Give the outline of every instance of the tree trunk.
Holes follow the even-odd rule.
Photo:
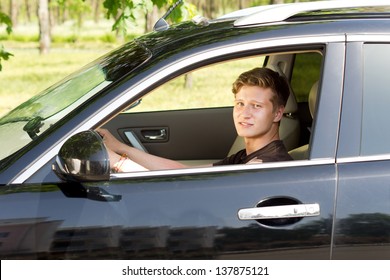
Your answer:
[[[40,54],[46,54],[48,53],[50,49],[51,39],[50,28],[49,13],[48,4],[48,0],[39,0],[38,4],[38,8],[39,30],[39,48]]]
[[[193,84],[193,78],[192,73],[187,73],[189,74],[185,74],[184,78],[185,80],[184,87],[188,89],[192,88]]]
[[[215,1],[213,0],[207,0],[205,4],[206,6],[204,10],[205,14],[207,18],[213,18],[213,17],[215,13],[216,8],[215,5]]]
[[[18,24],[19,5],[19,0],[10,0],[10,16],[12,23],[13,27],[16,27]]]
[[[100,18],[100,0],[94,0],[93,3],[93,10],[94,14],[93,15],[95,24],[96,23],[98,23]]]
[[[145,15],[145,33],[147,33],[153,30],[153,28],[156,22],[158,21],[159,17],[158,13],[158,9],[156,5],[153,5],[152,11],[151,11]]]
[[[245,8],[244,1],[245,0],[239,0],[238,3],[238,9],[240,10]]]
[[[30,23],[32,19],[31,10],[32,12],[31,5],[32,5],[31,1],[27,0],[25,0],[26,17],[27,19],[26,18],[27,23]]]

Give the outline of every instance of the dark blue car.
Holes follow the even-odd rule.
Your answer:
[[[353,7],[354,0],[291,4],[252,8],[235,12],[214,20],[199,18],[173,26],[159,25],[155,31],[134,40],[100,58],[24,103],[0,119],[0,258],[5,259],[340,259],[390,259],[390,130],[387,119],[390,100],[390,5],[371,0],[368,7]],[[242,148],[242,139],[237,137],[232,118],[233,96],[229,88],[237,75],[256,66],[268,67],[287,77],[291,87],[290,97],[280,127],[281,136],[294,161],[211,167],[196,167],[217,161]],[[120,173],[111,172],[104,143],[94,129],[104,127],[123,142],[156,155],[186,163],[194,168]],[[200,77],[206,77],[207,85],[200,84]]]

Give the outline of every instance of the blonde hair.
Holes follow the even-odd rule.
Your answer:
[[[260,67],[241,73],[233,84],[232,89],[233,94],[237,94],[243,86],[257,86],[263,88],[270,88],[274,95],[271,100],[275,109],[281,106],[286,106],[286,105],[290,92],[289,86],[286,79],[278,73],[268,68],[260,68]]]

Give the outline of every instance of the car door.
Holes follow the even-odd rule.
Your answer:
[[[109,180],[91,182],[74,180],[59,181],[54,179],[51,169],[54,158],[21,185],[15,185],[0,199],[4,210],[0,215],[13,229],[8,232],[19,233],[20,225],[28,234],[19,234],[12,250],[3,251],[3,255],[12,255],[18,258],[121,258],[154,258],[285,259],[330,259],[336,183],[335,153],[336,149],[343,73],[344,65],[344,44],[340,38],[332,37],[333,42],[322,43],[323,38],[313,38],[315,44],[325,49],[318,101],[310,143],[310,158],[306,160],[263,164],[215,167],[200,167],[183,169],[111,174]],[[286,46],[286,40],[272,42],[281,53]],[[160,76],[171,73],[169,67],[163,70],[156,69]],[[296,39],[293,43],[296,50],[300,50]],[[42,177],[48,183],[41,184]],[[13,209],[19,210],[9,216]],[[47,238],[42,239],[42,231]]]
[[[232,116],[232,106],[220,108],[203,108],[183,110],[174,110],[153,112],[123,113],[117,116],[103,127],[107,129],[116,137],[129,145],[133,145],[149,153],[163,157],[181,161],[182,162],[193,162],[199,164],[212,162],[224,157],[227,155],[232,143],[236,137]],[[212,141],[209,139],[219,139],[219,141]]]
[[[389,35],[382,34],[379,41],[377,36],[365,36],[363,42],[359,36],[350,35],[347,50],[346,78],[345,82],[340,137],[340,143],[337,156],[339,180],[337,196],[335,238],[333,252],[333,259],[390,259],[389,243],[390,239],[390,229],[389,224],[390,210],[389,137],[387,118],[387,107],[389,100],[389,84],[388,80],[389,62],[388,54],[390,50]]]

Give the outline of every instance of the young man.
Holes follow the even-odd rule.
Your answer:
[[[235,98],[233,115],[235,127],[238,135],[244,138],[245,144],[245,149],[214,164],[215,165],[238,164],[268,162],[292,160],[279,136],[279,126],[290,91],[286,79],[275,72],[267,68],[256,68],[249,71],[242,73],[233,84],[233,91]]]
[[[240,164],[292,160],[279,137],[279,126],[289,94],[289,87],[285,79],[277,73],[267,68],[256,68],[249,71],[242,73],[233,84],[233,91],[235,98],[233,114],[234,122],[238,135],[244,138],[245,142],[245,148],[237,153],[220,161],[213,164],[214,165]],[[125,172],[147,170],[153,170],[185,168],[189,167],[178,162],[149,154],[127,145],[119,141],[110,133],[107,130],[101,129],[96,130],[101,134],[109,152],[111,168],[116,172]]]

